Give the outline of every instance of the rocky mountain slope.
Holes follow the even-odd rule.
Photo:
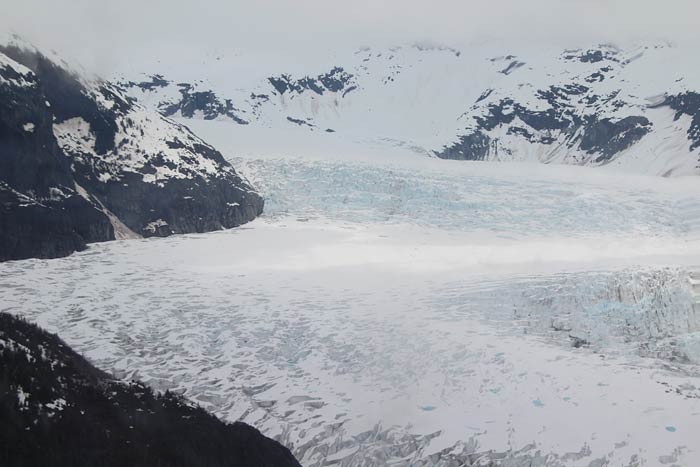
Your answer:
[[[0,46],[0,260],[60,256],[85,248],[86,243],[122,238],[165,236],[178,233],[199,232],[234,227],[251,220],[262,212],[263,200],[235,171],[216,150],[182,126],[136,104],[117,87],[105,81],[81,77],[59,61],[25,44],[12,42]]]
[[[699,119],[700,73],[688,58],[687,51],[669,44],[654,44],[623,48],[607,44],[568,50],[544,47],[517,47],[479,44],[464,50],[424,45],[386,49],[361,49],[351,56],[336,56],[329,66],[261,77],[253,87],[240,89],[235,76],[220,77],[226,57],[205,57],[195,71],[160,65],[159,73],[119,80],[132,96],[168,116],[209,120],[227,120],[237,125],[265,127],[277,131],[295,128],[318,138],[319,133],[335,133],[334,138],[404,148],[424,155],[463,160],[530,161],[596,166],[609,165],[631,172],[658,175],[695,175],[699,173],[700,146]]]
[[[19,467],[26,466],[98,465],[107,466],[179,466],[192,465],[253,467],[300,466],[288,450],[245,423],[226,424],[173,393],[155,394],[149,387],[137,382],[123,383],[94,367],[54,335],[10,314],[0,313],[0,420],[0,464]]]

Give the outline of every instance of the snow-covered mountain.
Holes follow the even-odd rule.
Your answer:
[[[262,211],[262,198],[233,169],[216,150],[181,125],[136,104],[117,87],[105,81],[79,76],[57,58],[48,56],[26,44],[11,40],[0,48],[0,260],[33,256],[50,257],[61,256],[84,247],[86,243],[121,238],[165,236],[175,233],[200,232],[237,226],[254,218]]]
[[[123,380],[138,379],[156,390],[180,392],[228,422],[245,421],[284,444],[306,466],[465,465],[576,467],[583,465],[697,465],[700,399],[700,188],[695,177],[666,178],[566,165],[509,163],[508,159],[540,160],[538,152],[557,148],[557,158],[541,160],[597,165],[658,174],[690,173],[697,154],[689,150],[692,106],[684,83],[696,82],[676,48],[648,48],[639,59],[623,63],[636,54],[605,46],[580,51],[486,48],[466,50],[417,46],[384,51],[366,50],[309,67],[301,61],[273,72],[231,66],[230,57],[202,54],[201,63],[153,64],[156,76],[123,78],[131,96],[165,113],[214,145],[259,191],[266,202],[264,216],[244,230],[95,245],[90,251],[51,261],[15,261],[0,263],[0,301],[5,309],[62,336],[74,349]],[[444,160],[436,157],[477,131],[489,140],[487,162]],[[638,155],[633,150],[663,140],[659,128],[667,128],[669,150]],[[578,102],[588,95],[611,93],[607,86],[625,87],[610,103]],[[620,136],[603,138],[611,124]],[[524,151],[503,152],[505,142]]]
[[[277,132],[298,129],[317,141],[319,133],[330,133],[338,140],[407,148],[412,152],[449,159],[511,161],[533,161],[595,166],[608,165],[631,172],[666,176],[700,174],[700,72],[693,67],[686,50],[665,43],[626,48],[604,45],[572,50],[481,45],[462,50],[445,47],[418,45],[377,50],[366,48],[347,56],[336,57],[327,65],[257,78],[225,73],[227,57],[203,55],[201,66],[185,71],[163,65],[157,72],[143,75],[131,72],[116,78],[132,97],[168,116],[207,120],[226,120],[238,125],[267,128]]]

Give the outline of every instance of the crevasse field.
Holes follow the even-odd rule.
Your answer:
[[[377,157],[369,147],[356,157],[347,156],[357,148],[330,148],[302,158],[296,150],[247,150],[246,141],[215,123],[187,122],[228,156],[267,198],[263,217],[238,229],[205,234],[98,244],[64,259],[0,263],[0,309],[25,316],[56,333],[100,367],[125,379],[138,378],[158,389],[178,391],[227,420],[242,419],[288,445],[304,466],[436,465],[587,466],[700,465],[700,205],[700,187],[695,179],[629,176],[602,169],[521,164],[456,162],[414,157]]]

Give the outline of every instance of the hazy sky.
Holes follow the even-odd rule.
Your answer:
[[[266,56],[322,53],[328,50],[369,45],[393,45],[418,41],[430,41],[459,47],[465,44],[483,41],[525,41],[560,44],[564,47],[593,42],[627,42],[663,39],[682,43],[699,42],[700,4],[697,0],[403,0],[228,0],[169,0],[3,0],[1,27],[18,33],[37,43],[78,57],[88,68],[108,70],[117,57],[132,57],[136,60],[157,56],[170,60],[206,48]]]

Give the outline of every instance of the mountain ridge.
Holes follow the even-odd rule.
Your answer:
[[[291,124],[305,131],[337,133],[339,138],[376,141],[393,140],[405,146],[413,146],[434,157],[470,160],[507,160],[599,166],[604,165],[618,166],[623,170],[652,175],[700,175],[697,124],[684,121],[683,116],[698,122],[700,109],[691,98],[700,88],[700,76],[685,64],[683,51],[669,44],[660,43],[623,49],[607,43],[578,49],[530,48],[503,53],[502,47],[476,47],[466,50],[415,45],[376,50],[369,48],[359,49],[351,56],[337,59],[327,71],[293,75],[282,71],[259,81],[256,87],[237,89],[235,75],[229,81],[208,79],[206,62],[199,70],[199,78],[185,82],[162,72],[155,87],[148,81],[120,81],[130,96],[169,116],[185,119],[230,120],[235,123],[286,131]],[[207,98],[181,112],[185,100],[175,89],[184,86]],[[212,111],[225,101],[227,112]]]
[[[87,79],[27,44],[11,42],[0,47],[0,137],[0,195],[1,199],[0,260],[60,256],[85,248],[88,243],[124,238],[163,236],[179,233],[200,232],[235,227],[251,220],[262,212],[263,201],[246,180],[239,176],[219,152],[182,125],[138,105],[109,81]]]

